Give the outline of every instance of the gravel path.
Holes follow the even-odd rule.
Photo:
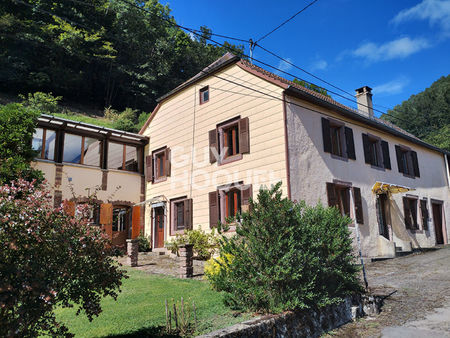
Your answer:
[[[366,268],[369,287],[373,293],[386,296],[381,314],[374,318],[367,317],[346,325],[330,333],[334,337],[405,337],[409,338],[420,337],[450,337],[450,246],[437,250],[398,258],[390,260],[369,263]]]

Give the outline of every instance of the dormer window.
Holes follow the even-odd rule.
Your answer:
[[[203,104],[209,101],[209,86],[203,87],[205,88],[200,89],[200,104]]]

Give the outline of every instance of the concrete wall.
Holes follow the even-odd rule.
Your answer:
[[[254,197],[262,184],[268,186],[279,181],[283,181],[282,189],[287,195],[287,189],[283,113],[283,106],[281,102],[216,77],[210,76],[183,90],[164,101],[149,126],[142,134],[150,137],[150,144],[145,150],[146,155],[159,148],[166,146],[171,148],[171,175],[166,181],[158,183],[147,183],[146,192],[146,200],[161,195],[160,202],[167,204],[170,199],[185,196],[193,199],[193,227],[209,231],[209,208],[208,193],[216,190],[219,185],[242,181],[246,184],[252,184]],[[222,165],[209,163],[209,143],[208,132],[221,123],[237,116],[249,118],[250,146],[250,154],[244,154],[241,160]],[[282,99],[282,89],[256,77],[234,65],[220,71],[216,75],[251,87]],[[208,84],[211,96],[208,102],[199,106],[199,90]],[[146,235],[151,234],[150,208],[146,208]],[[165,239],[169,239],[169,222],[166,222],[166,230]],[[166,208],[166,220],[170,219],[170,208]]]
[[[404,223],[402,194],[395,194],[390,202],[391,216],[391,224],[393,232],[393,242],[407,250],[410,244],[413,248],[428,247],[435,245],[435,236],[430,199],[436,199],[444,201],[445,220],[450,220],[450,197],[443,155],[387,133],[379,131],[361,123],[347,119],[331,111],[294,98],[289,98],[289,101],[306,108],[299,107],[291,103],[287,105],[287,110],[291,192],[292,199],[304,200],[309,204],[315,204],[320,201],[327,206],[326,182],[331,182],[335,179],[352,183],[352,185],[361,189],[364,219],[364,224],[360,226],[363,255],[370,256],[377,256],[386,255],[391,244],[379,235],[379,231],[376,213],[376,199],[372,191],[372,187],[376,181],[381,181],[405,186],[417,189],[408,193],[421,198],[428,197],[428,209],[430,214],[429,231],[415,232],[406,229]],[[323,143],[321,121],[321,117],[331,117],[342,121],[353,130],[356,156],[356,161],[350,159],[346,161],[334,158],[330,154],[323,151]],[[370,133],[388,142],[392,170],[384,170],[376,169],[365,163],[362,140],[362,133]],[[420,178],[412,178],[406,177],[398,171],[395,149],[395,144],[401,144],[409,147],[417,152],[420,171]],[[450,238],[450,226],[447,225],[447,237]],[[418,207],[418,219],[421,224],[420,211]]]

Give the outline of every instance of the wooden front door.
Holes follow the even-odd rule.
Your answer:
[[[160,248],[164,247],[164,208],[162,207],[156,207],[158,208],[154,208],[154,212],[155,232],[155,248]]]
[[[378,205],[377,206],[378,218],[380,235],[384,236],[387,240],[391,239],[389,237],[388,222],[390,218],[388,212],[389,211],[388,207],[389,200],[386,194],[380,194],[378,197],[377,201]]]
[[[436,240],[436,244],[444,244],[444,239],[442,223],[442,204],[432,203],[433,219],[434,223]]]

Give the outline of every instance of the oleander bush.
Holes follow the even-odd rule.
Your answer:
[[[313,207],[307,205],[303,202],[295,203],[282,196],[281,182],[268,190],[260,189],[257,199],[250,201],[250,211],[238,216],[236,221],[236,233],[233,237],[222,235],[220,239],[219,257],[207,266],[205,273],[215,290],[226,292],[226,303],[232,307],[252,311],[271,312],[318,307],[340,302],[345,296],[361,290],[358,274],[359,270],[354,257],[348,224],[352,221],[347,217],[343,217],[336,208],[327,208],[319,204]]]

